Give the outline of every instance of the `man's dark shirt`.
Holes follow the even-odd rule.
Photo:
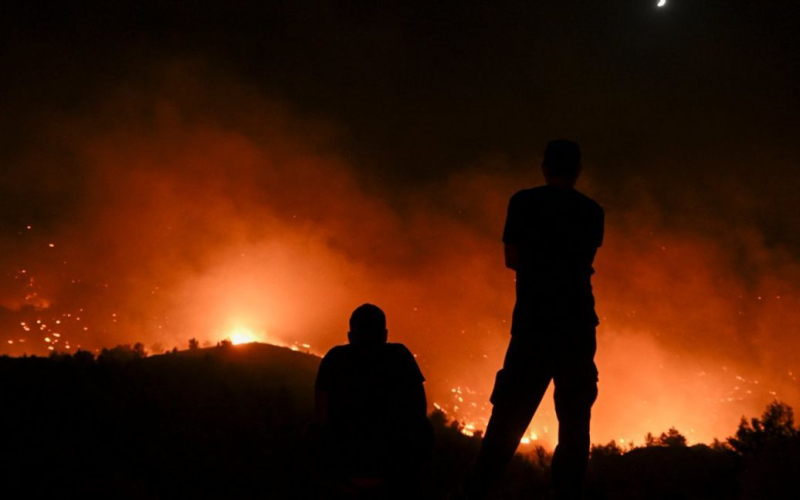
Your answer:
[[[563,323],[579,325],[598,325],[591,283],[592,265],[597,248],[603,243],[604,210],[594,201],[572,188],[542,186],[517,192],[510,201],[503,237],[504,243],[519,246],[519,254],[516,287],[517,301],[513,317],[512,334],[536,328],[542,324]]]
[[[328,418],[327,427],[340,465],[355,474],[380,474],[386,462],[404,451],[402,447],[411,445],[427,422],[423,385],[424,378],[413,356],[403,344],[388,343],[375,346],[365,346],[343,345],[332,348],[321,361],[316,381],[316,390],[328,393]]]

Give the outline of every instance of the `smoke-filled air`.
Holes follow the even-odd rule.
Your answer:
[[[211,77],[202,64],[165,64],[140,83],[117,85],[85,108],[55,110],[9,161],[14,175],[2,177],[3,190],[23,200],[14,225],[1,234],[0,329],[4,354],[47,355],[49,351],[93,350],[141,341],[152,355],[186,345],[191,337],[204,344],[259,341],[321,354],[346,340],[348,314],[359,304],[372,301],[387,312],[390,341],[406,343],[427,378],[428,402],[462,423],[467,434],[484,428],[491,408],[487,400],[508,343],[515,274],[503,266],[501,235],[508,199],[516,190],[541,183],[540,156],[489,156],[467,165],[450,165],[446,176],[427,176],[399,185],[376,164],[369,165],[370,176],[340,142],[353,132],[334,119],[295,110],[291,104],[231,78]],[[576,186],[606,207],[606,235],[595,263],[594,286],[600,320],[597,360],[601,395],[593,411],[592,440],[642,443],[645,434],[676,426],[693,443],[728,436],[743,415],[754,415],[775,398],[800,407],[797,355],[800,350],[800,266],[794,253],[768,240],[748,213],[756,193],[726,180],[666,201],[637,174],[615,184],[601,180],[610,163],[643,161],[597,154],[584,147],[584,175]],[[548,396],[523,442],[553,446],[558,425]],[[712,156],[698,156],[685,160],[700,172]],[[652,157],[646,168],[668,171],[671,167]]]

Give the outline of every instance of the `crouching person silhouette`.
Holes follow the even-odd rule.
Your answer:
[[[319,438],[318,474],[322,482],[323,498],[335,499],[366,498],[419,498],[421,493],[421,476],[432,447],[432,432],[427,416],[427,403],[423,384],[424,378],[412,354],[403,344],[387,342],[386,318],[383,311],[375,305],[365,303],[352,313],[348,335],[349,344],[334,347],[322,359],[317,376],[315,388],[315,424]]]

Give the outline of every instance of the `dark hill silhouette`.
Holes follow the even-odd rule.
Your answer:
[[[320,359],[315,356],[263,343],[189,350],[147,357],[141,348],[124,346],[105,351],[96,360],[90,353],[20,358],[0,357],[0,479],[4,493],[15,487],[25,496],[137,498],[311,498],[305,428],[312,418],[314,380]],[[593,448],[587,483],[588,498],[774,498],[782,491],[796,491],[796,472],[800,459],[800,436],[789,407],[775,401],[760,418],[743,421],[737,433],[725,444],[687,446],[675,428],[651,439],[648,446],[628,451],[613,443]],[[436,437],[433,461],[426,482],[427,498],[452,498],[480,446],[480,438],[462,435],[458,424],[437,411],[431,417]],[[500,488],[499,498],[548,498],[551,454],[540,448],[531,456],[515,456]]]
[[[730,450],[715,450],[706,445],[690,446],[651,446],[634,449],[620,456],[593,456],[589,474],[589,493],[595,493],[597,497],[614,498],[661,498],[665,499],[682,498],[727,499],[736,498],[739,487],[736,481],[732,481],[738,470],[738,457]]]
[[[104,352],[95,363],[90,356],[56,356],[52,358],[0,358],[0,400],[4,402],[0,422],[5,435],[0,453],[0,477],[5,485],[17,484],[29,493],[57,494],[69,491],[131,497],[248,496],[285,497],[293,495],[304,482],[301,444],[304,427],[311,419],[313,407],[313,384],[319,357],[261,343],[184,351],[149,357],[137,357],[124,348]]]
[[[315,355],[265,343],[254,342],[243,344],[192,349],[145,357],[144,363],[169,363],[176,359],[213,359],[228,363],[232,363],[248,369],[268,373],[282,377],[289,373],[296,375],[315,377],[321,358]]]

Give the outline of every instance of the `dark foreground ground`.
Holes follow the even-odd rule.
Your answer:
[[[312,389],[319,358],[268,345],[253,344],[200,349],[147,357],[130,348],[116,348],[95,359],[87,353],[49,358],[0,358],[0,430],[0,480],[3,490],[18,489],[25,496],[133,498],[311,498],[312,492],[308,469],[310,443],[303,436],[312,412]],[[687,447],[678,432],[651,438],[648,446],[625,452],[613,445],[594,448],[588,480],[588,497],[601,498],[788,498],[781,491],[798,492],[800,464],[800,441],[788,406],[773,404],[761,418],[742,426],[731,442]],[[479,437],[467,438],[441,412],[431,415],[437,440],[426,482],[428,498],[450,498],[479,448]],[[498,498],[547,498],[550,456],[542,449],[535,455],[515,458]]]

